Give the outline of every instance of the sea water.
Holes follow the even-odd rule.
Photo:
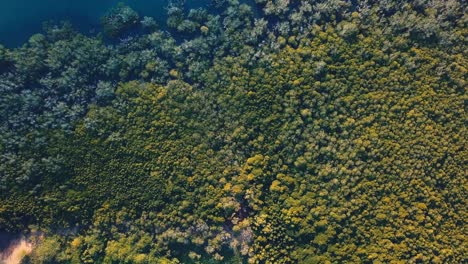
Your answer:
[[[42,32],[43,22],[48,21],[70,21],[77,30],[85,34],[93,34],[101,29],[100,22],[100,18],[106,11],[115,6],[120,2],[127,4],[135,10],[142,16],[152,16],[159,24],[164,25],[166,20],[166,10],[169,0],[0,0],[0,44],[10,48],[19,46],[28,40],[31,35]],[[211,0],[186,0],[186,8],[209,7]]]

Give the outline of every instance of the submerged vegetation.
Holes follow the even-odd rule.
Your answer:
[[[47,27],[44,33],[35,35],[23,46],[15,49],[0,48],[0,229],[11,232],[40,230],[44,235],[37,239],[33,252],[24,259],[23,263],[463,263],[467,261],[468,235],[466,231],[468,185],[465,167],[467,53],[467,7],[465,1],[394,1],[347,0],[318,1],[257,0],[254,6],[234,1],[214,0],[212,9],[185,9],[182,2],[171,2],[168,8],[167,32],[150,17],[141,17],[129,7],[121,5],[108,12],[102,19],[104,32],[114,43],[106,43],[103,36],[89,37],[76,32],[68,23]]]

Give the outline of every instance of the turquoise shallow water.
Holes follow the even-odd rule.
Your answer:
[[[69,20],[81,33],[91,33],[96,30],[100,30],[99,19],[106,11],[120,2],[128,4],[142,16],[152,16],[161,24],[165,23],[166,16],[166,12],[165,8],[169,0],[64,0],[0,0],[0,44],[9,47],[16,47],[27,41],[30,36],[41,31],[43,22],[50,20],[56,21]],[[201,0],[191,1],[187,1],[187,8],[204,7],[209,5],[210,0]]]

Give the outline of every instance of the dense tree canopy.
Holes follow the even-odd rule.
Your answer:
[[[168,32],[160,30],[148,16],[140,23],[138,14],[126,6],[118,6],[103,18],[104,32],[114,38],[138,26],[138,35],[109,44],[101,37],[87,37],[73,31],[69,24],[48,27],[44,33],[35,35],[22,47],[10,50],[0,46],[0,230],[29,232],[38,231],[45,235],[36,238],[34,252],[24,259],[24,263],[463,263],[467,261],[468,235],[466,231],[468,184],[465,167],[467,53],[466,4],[462,1],[317,1],[259,0],[254,7],[234,1],[216,1],[212,10],[199,9],[186,11],[181,3],[172,2],[168,9]]]

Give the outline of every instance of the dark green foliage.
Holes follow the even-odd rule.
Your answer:
[[[122,3],[116,7],[110,10],[101,18],[101,22],[103,27],[104,32],[110,37],[114,38],[118,37],[138,24],[140,18],[137,12]]]
[[[456,2],[386,1],[359,1],[356,6],[347,1],[257,1],[264,6],[262,17],[254,17],[251,7],[233,2],[216,1],[222,13],[217,16],[201,9],[185,12],[183,6],[171,5],[168,24],[187,38],[179,45],[169,34],[153,29],[148,34],[107,47],[100,39],[87,38],[62,27],[61,34],[34,35],[24,47],[12,50],[0,49],[6,64],[0,80],[0,152],[0,229],[25,230],[35,225],[46,234],[27,260],[33,263],[425,263],[466,263],[467,183],[464,166],[465,114],[467,62],[463,37],[467,35],[462,18],[466,5]],[[412,23],[403,17],[415,17]]]
[[[8,65],[10,60],[9,57],[8,50],[4,47],[1,44],[0,46],[0,73],[6,70],[6,68]]]

